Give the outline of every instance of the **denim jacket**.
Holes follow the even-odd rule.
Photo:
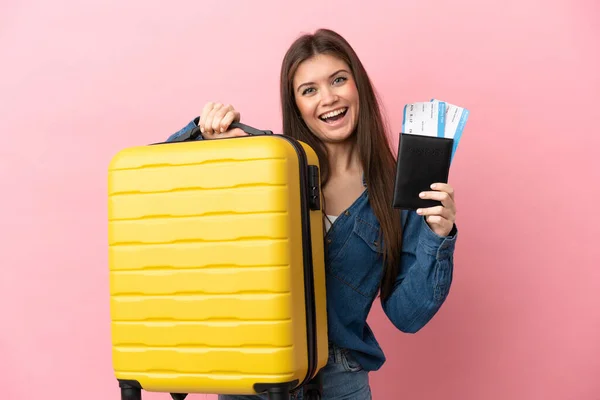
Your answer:
[[[383,272],[383,265],[378,243],[379,223],[369,203],[368,191],[363,179],[365,190],[351,206],[338,216],[325,236],[325,253],[328,329],[330,341],[340,347],[347,349],[366,371],[378,370],[385,361],[385,356],[366,320],[373,303],[378,294],[379,285]],[[416,333],[430,321],[440,308],[448,295],[453,275],[453,256],[457,235],[456,225],[447,237],[442,237],[433,232],[422,217],[412,211],[401,210],[401,222],[403,229],[402,252],[398,274],[392,296],[382,303],[383,310],[392,323],[401,331],[407,333]],[[166,140],[171,141],[197,126],[198,117]],[[200,134],[197,140],[203,140]]]

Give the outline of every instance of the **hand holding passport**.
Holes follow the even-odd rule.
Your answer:
[[[419,198],[419,194],[424,191],[430,191],[432,183],[447,183],[451,163],[457,148],[469,114],[467,109],[434,99],[428,102],[420,102],[407,104],[404,108],[404,114],[398,149],[397,166],[393,202],[393,208],[413,210],[432,207],[442,204],[437,200]]]

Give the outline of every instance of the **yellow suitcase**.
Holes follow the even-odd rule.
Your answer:
[[[328,355],[322,215],[318,157],[309,146],[292,138],[236,124],[252,136],[212,140],[166,142],[123,149],[110,162],[108,176],[108,240],[110,284],[110,312],[114,371],[120,387],[122,399],[141,399],[141,391],[170,393],[174,399],[184,399],[187,393],[230,394],[268,393],[270,398],[287,399],[290,391],[301,386],[312,388],[311,396],[320,397],[317,372],[326,364]]]

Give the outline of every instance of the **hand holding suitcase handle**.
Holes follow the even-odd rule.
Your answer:
[[[228,131],[235,128],[239,128],[249,135],[255,136],[258,135],[271,135],[274,133],[269,130],[260,130],[250,126],[244,124],[239,122],[234,122],[230,124]],[[197,125],[196,127],[192,129],[189,133],[179,136],[176,141],[182,141],[195,140],[201,133],[200,129]]]

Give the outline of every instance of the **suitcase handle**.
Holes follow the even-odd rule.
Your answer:
[[[260,130],[244,124],[239,122],[234,122],[230,125],[229,129],[239,128],[250,135],[272,135],[273,133],[272,131],[268,130]]]
[[[245,132],[250,135],[256,136],[261,135],[271,135],[274,133],[269,130],[260,130],[242,123],[238,122],[233,122],[229,127],[229,129],[237,128],[241,129]],[[191,130],[188,135],[183,135],[179,137],[177,141],[195,140],[201,133],[200,128],[197,126]],[[196,126],[199,122],[199,118],[197,119]]]

